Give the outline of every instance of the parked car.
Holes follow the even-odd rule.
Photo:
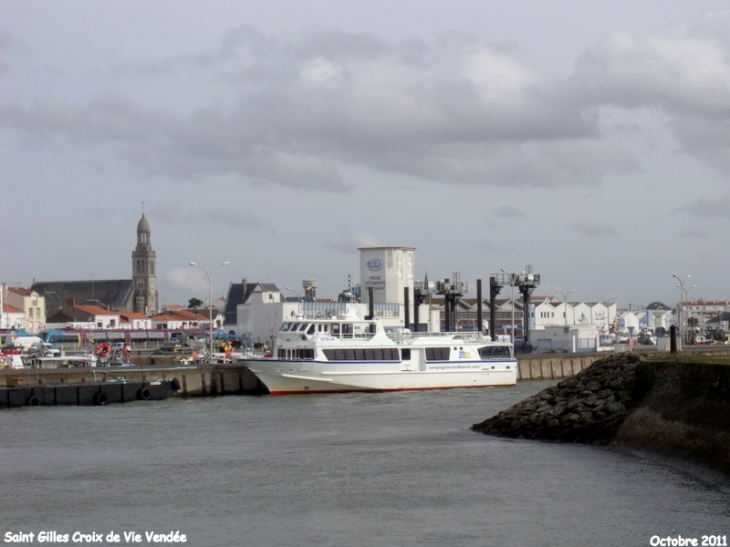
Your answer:
[[[173,340],[165,342],[160,346],[160,350],[163,351],[175,352],[179,350],[181,346],[180,342],[176,340]]]

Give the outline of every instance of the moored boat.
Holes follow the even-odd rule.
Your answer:
[[[407,329],[398,329],[388,333],[377,319],[363,319],[351,312],[343,316],[325,319],[314,319],[299,317],[284,322],[275,339],[271,358],[245,359],[245,363],[273,395],[316,393],[411,390],[498,386],[515,385],[517,377],[517,363],[510,342],[494,342],[479,333],[469,332],[437,333],[412,332]]]

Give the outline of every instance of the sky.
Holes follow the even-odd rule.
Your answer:
[[[318,279],[320,296],[336,296],[359,271],[359,246],[416,247],[415,273],[432,281],[460,274],[474,297],[477,281],[502,270],[519,273],[529,266],[542,277],[535,296],[571,292],[571,301],[615,300],[623,307],[678,301],[677,274],[689,299],[730,300],[730,6],[726,0],[509,0],[208,0],[144,0],[114,1],[0,0],[0,280],[25,287],[36,281],[131,278],[137,224],[143,212],[151,224],[161,304],[186,304],[191,297],[207,299],[208,279],[190,260],[209,270],[215,298],[225,295],[229,282],[262,281],[301,291],[302,279]]]

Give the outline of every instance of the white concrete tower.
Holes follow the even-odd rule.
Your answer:
[[[413,289],[415,260],[415,248],[409,247],[364,247],[358,249],[360,253],[360,277],[363,302],[368,302],[368,288],[372,286],[374,303],[395,303],[404,304],[404,287]]]

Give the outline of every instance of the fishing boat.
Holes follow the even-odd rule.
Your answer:
[[[359,317],[354,311],[348,311],[344,316],[318,319],[298,317],[284,322],[275,337],[273,349],[268,358],[247,359],[243,361],[273,395],[317,393],[415,390],[515,385],[517,377],[517,365],[512,344],[508,342],[494,342],[478,332],[442,332],[436,333],[414,332],[402,328],[387,332],[379,320]]]

